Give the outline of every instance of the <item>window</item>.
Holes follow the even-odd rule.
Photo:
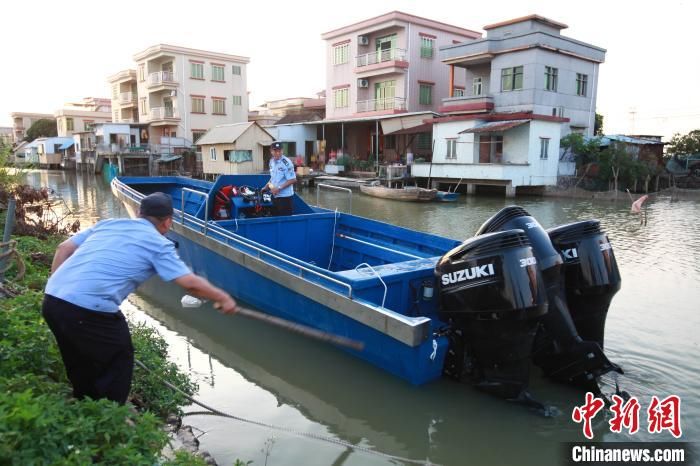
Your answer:
[[[191,70],[190,77],[194,79],[204,79],[204,65],[203,63],[195,62],[190,62],[190,68]]]
[[[446,155],[446,159],[456,159],[456,148],[457,140],[455,139],[446,139],[446,144],[447,150]]]
[[[481,96],[483,92],[483,78],[481,77],[474,77],[473,80],[473,95],[476,96]]]
[[[252,161],[252,150],[224,150],[224,160],[228,162],[237,163]]]
[[[191,98],[191,112],[194,113],[205,113],[205,101],[204,97],[196,96],[197,97],[193,96]]]
[[[119,96],[118,87],[117,85],[113,85],[112,88],[112,100],[117,100]]]
[[[335,46],[333,49],[333,64],[336,65],[343,64],[348,62],[349,52],[349,42],[344,44]]]
[[[225,115],[225,99],[219,98],[212,98],[212,114],[219,115]]]
[[[588,75],[584,74],[577,73],[576,82],[576,94],[579,96],[587,96],[587,81]]]
[[[453,94],[452,97],[463,97],[465,94],[465,92],[464,88],[459,87],[455,87],[453,90]]]
[[[66,118],[66,130],[69,131],[73,131],[74,129],[74,122],[73,118]]]
[[[146,115],[147,111],[146,106],[146,98],[140,98],[139,100],[139,104],[140,114],[142,115]]]
[[[94,120],[84,120],[83,123],[84,127],[84,131],[92,131],[94,126]]]
[[[349,88],[344,88],[342,89],[338,89],[334,90],[334,94],[335,108],[341,108],[348,107],[348,100]]]
[[[210,147],[210,160],[212,161],[216,161],[217,159],[216,148],[214,147]]]
[[[114,110],[113,112],[112,121],[114,122],[118,122],[119,120],[119,110]]]
[[[196,144],[199,139],[207,132],[203,130],[193,130],[192,132],[193,144]]]
[[[433,85],[429,84],[419,84],[419,104],[424,105],[432,105],[432,91]]]
[[[145,67],[142,63],[141,65],[138,65],[138,77],[139,81],[145,81]]]
[[[556,92],[557,90],[557,84],[558,70],[559,69],[547,66],[545,68],[545,90]]]
[[[212,64],[211,67],[211,80],[214,81],[221,81],[221,82],[225,81],[224,69],[224,65],[218,65]]]
[[[433,52],[435,39],[434,38],[422,36],[421,39],[421,43],[420,54],[421,58],[433,58]]]
[[[416,148],[419,150],[430,150],[432,144],[431,133],[418,133],[416,140]]]
[[[540,138],[540,159],[544,160],[548,159],[548,150],[550,138]]]
[[[501,91],[509,91],[522,89],[523,85],[523,66],[518,66],[516,67],[506,68],[502,69],[501,80]]]
[[[234,95],[233,97],[232,95],[232,101],[234,106],[241,106],[242,104],[242,96],[238,95]]]
[[[241,66],[237,65],[232,65],[232,74],[235,75],[241,75]]]

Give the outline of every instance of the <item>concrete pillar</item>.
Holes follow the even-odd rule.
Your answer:
[[[506,199],[507,198],[514,198],[516,193],[516,189],[514,186],[510,185],[506,185],[505,188]]]
[[[467,186],[467,195],[474,195],[476,192],[476,184],[468,183]]]
[[[431,183],[430,188],[433,189],[439,189],[439,182],[435,180],[434,179]]]

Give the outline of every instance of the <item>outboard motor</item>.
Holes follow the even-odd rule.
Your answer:
[[[448,352],[444,368],[445,374],[457,380],[469,377],[478,388],[505,398],[528,402],[532,401],[527,391],[532,344],[542,316],[547,312],[545,288],[529,241],[523,230],[510,230],[471,238],[449,252],[440,259],[435,270],[439,288],[440,305],[439,318],[450,324]]]
[[[555,380],[576,385],[596,393],[600,391],[596,381],[597,377],[611,371],[622,372],[620,368],[608,360],[597,340],[590,341],[582,339],[577,329],[567,302],[564,285],[564,272],[562,256],[539,223],[522,208],[517,206],[510,206],[503,209],[484,223],[478,231],[477,235],[518,228],[523,229],[530,241],[545,283],[550,312],[543,319],[543,329],[538,333],[533,350],[533,361],[542,368],[545,374]]]
[[[621,286],[621,278],[611,245],[605,233],[601,231],[599,220],[587,220],[560,226],[546,230],[555,248],[560,254],[564,261],[563,267],[565,296],[575,326],[582,339],[596,342],[604,349],[605,320],[612,298]]]

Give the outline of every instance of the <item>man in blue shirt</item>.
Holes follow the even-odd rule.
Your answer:
[[[112,219],[101,221],[92,227],[73,236],[58,246],[52,264],[52,274],[46,285],[42,313],[57,341],[75,397],[106,398],[122,404],[127,400],[131,384],[134,359],[134,352],[127,323],[119,308],[124,299],[142,283],[157,273],[164,281],[173,281],[193,295],[214,301],[222,313],[229,314],[236,312],[236,302],[229,294],[192,273],[177,255],[173,242],[165,237],[172,224],[173,207],[171,197],[162,193],[154,193],[142,199],[138,219]]]
[[[273,195],[274,214],[278,216],[283,215],[292,215],[293,211],[293,202],[294,190],[293,186],[296,182],[296,178],[294,165],[287,157],[282,154],[282,144],[279,142],[273,142],[270,147],[272,157],[269,162],[270,180],[264,189],[270,190]]]

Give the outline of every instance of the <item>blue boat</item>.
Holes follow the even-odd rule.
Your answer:
[[[520,207],[506,208],[484,224],[477,236],[464,242],[310,205],[295,194],[293,201],[293,216],[269,217],[271,201],[259,191],[269,178],[265,175],[222,175],[214,182],[178,177],[116,177],[112,182],[112,192],[135,217],[142,197],[159,190],[172,196],[176,210],[169,237],[177,246],[181,258],[197,273],[241,300],[270,314],[364,343],[364,350],[343,349],[413,384],[423,384],[446,375],[507,398],[529,400],[527,389],[530,361],[535,361],[552,379],[590,388],[590,382],[606,372],[620,369],[606,359],[602,351],[604,323],[611,297],[619,288],[619,274],[608,240],[595,221],[581,222],[553,229],[553,239]],[[570,299],[577,306],[567,307],[569,290],[580,299]],[[566,260],[576,248],[576,260]],[[587,269],[577,276],[583,260]]]
[[[436,201],[437,200],[443,202],[455,202],[458,198],[460,194],[460,193],[456,192],[442,191],[437,191]]]

